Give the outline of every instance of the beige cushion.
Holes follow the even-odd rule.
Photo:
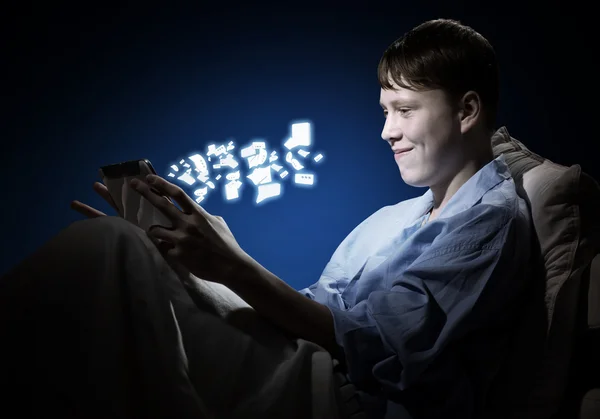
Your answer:
[[[489,417],[507,417],[548,418],[557,410],[563,395],[569,369],[581,276],[590,263],[597,249],[590,241],[581,214],[598,209],[597,201],[589,203],[589,194],[598,196],[600,190],[593,180],[581,172],[579,164],[567,167],[556,164],[532,152],[511,136],[503,126],[492,136],[492,144],[495,155],[503,154],[517,185],[519,192],[529,203],[537,239],[535,254],[539,257],[537,272],[532,272],[532,286],[531,293],[524,302],[523,312],[504,366],[488,399]],[[595,217],[584,217],[586,222]]]

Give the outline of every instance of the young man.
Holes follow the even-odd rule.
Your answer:
[[[303,291],[305,295],[327,306],[332,312],[337,343],[343,348],[349,378],[361,391],[362,405],[379,418],[396,403],[405,406],[415,418],[459,417],[466,418],[480,417],[491,382],[500,364],[509,329],[517,313],[513,311],[525,285],[531,229],[529,212],[523,199],[518,198],[513,180],[502,157],[494,159],[491,144],[498,98],[498,72],[494,51],[486,39],[472,29],[450,20],[436,20],[427,22],[411,30],[387,49],[379,63],[380,101],[386,119],[381,137],[390,144],[403,179],[408,185],[430,188],[423,196],[381,209],[358,226],[337,249],[318,283]]]
[[[44,402],[42,411],[100,417],[128,416],[163,417],[266,417],[475,418],[482,414],[490,383],[501,362],[501,356],[514,316],[512,309],[522,290],[529,248],[530,222],[525,203],[517,195],[513,181],[502,158],[493,159],[491,143],[498,93],[497,67],[492,47],[480,34],[454,21],[438,20],[424,23],[404,35],[385,52],[379,65],[380,101],[386,118],[382,136],[390,145],[402,177],[410,185],[430,188],[423,196],[381,209],[355,228],[336,250],[318,282],[298,293],[242,251],[222,218],[207,213],[179,188],[157,176],[147,181],[179,203],[181,210],[153,193],[145,181],[131,185],[173,221],[173,229],[153,227],[148,232],[75,201],[72,207],[94,219],[73,224],[0,281],[1,332],[3,342],[13,342],[10,357],[2,357],[2,376],[12,381],[12,401],[24,393]],[[96,190],[111,203],[105,187],[97,183]],[[175,275],[181,268],[193,274],[190,278]],[[21,407],[34,412],[35,404]]]

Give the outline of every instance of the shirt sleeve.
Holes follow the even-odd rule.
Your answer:
[[[480,204],[464,211],[447,222],[432,223],[429,227],[440,229],[431,245],[407,268],[400,272],[395,272],[393,257],[377,268],[372,274],[386,276],[386,289],[372,292],[368,297],[347,311],[330,307],[333,316],[337,343],[343,348],[349,376],[358,388],[375,386],[390,391],[404,390],[413,383],[449,343],[473,330],[484,326],[492,318],[501,314],[520,290],[519,275],[528,256],[528,246],[517,246],[520,240],[528,240],[527,227],[520,224],[519,217],[506,207]]]
[[[371,231],[373,225],[379,225],[379,219],[391,207],[387,206],[380,209],[364,220],[350,232],[338,246],[324,269],[318,281],[306,288],[299,290],[301,294],[311,299],[327,306],[345,309],[346,305],[341,296],[344,291],[346,286],[350,279],[346,268],[347,262],[350,257],[351,252],[356,252],[356,246],[371,243],[370,234],[376,234]]]
[[[341,296],[341,293],[339,281],[346,277],[346,273],[334,256],[327,265],[320,278],[319,281],[306,288],[299,290],[300,293],[306,297],[325,305],[342,309],[347,308]]]

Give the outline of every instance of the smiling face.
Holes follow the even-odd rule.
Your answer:
[[[403,88],[393,84],[394,90],[381,89],[380,103],[384,111],[385,121],[382,136],[391,146],[403,180],[409,185],[417,187],[435,187],[449,182],[463,164],[464,156],[460,117],[457,107],[452,104],[446,94],[441,90],[415,91]]]

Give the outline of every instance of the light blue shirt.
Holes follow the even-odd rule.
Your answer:
[[[381,208],[355,228],[341,243],[326,266],[318,282],[299,292],[329,307],[333,316],[337,343],[343,348],[349,378],[358,388],[404,405],[416,417],[473,417],[481,408],[489,382],[499,364],[513,308],[524,288],[527,263],[530,255],[531,221],[526,202],[517,195],[515,184],[501,155],[483,167],[460,188],[434,220],[422,225],[434,203],[431,189],[419,197]]]

